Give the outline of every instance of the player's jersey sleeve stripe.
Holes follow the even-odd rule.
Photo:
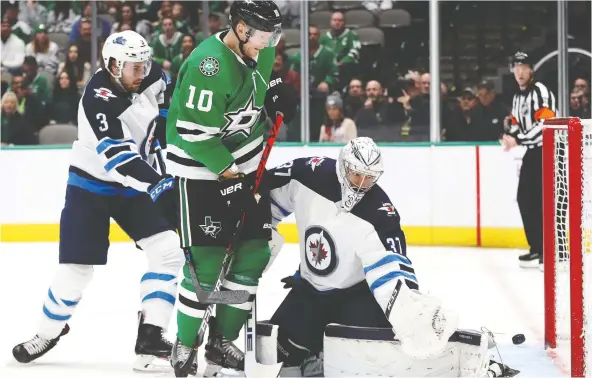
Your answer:
[[[130,161],[137,158],[141,158],[139,154],[132,152],[124,152],[117,155],[113,158],[109,160],[109,161],[105,166],[105,170],[108,172],[117,167],[129,162]]]
[[[414,275],[401,271],[397,271],[395,272],[390,272],[380,277],[373,282],[370,286],[370,290],[374,293],[374,291],[383,285],[402,277],[412,282],[417,284],[417,280]]]
[[[133,140],[131,139],[117,140],[106,137],[102,139],[101,139],[98,144],[96,148],[97,153],[100,154],[111,148],[116,146],[127,145],[133,145],[135,144]]]
[[[373,270],[390,263],[399,263],[406,264],[410,266],[411,266],[411,264],[410,260],[405,257],[401,255],[395,254],[389,254],[380,259],[379,261],[371,265],[364,268],[364,273],[367,273],[366,274],[372,270]]]
[[[272,198],[270,199],[271,201],[272,207],[273,207],[279,211],[283,217],[286,217],[290,215],[292,213],[283,207],[276,201]]]

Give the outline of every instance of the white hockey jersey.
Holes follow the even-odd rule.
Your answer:
[[[160,181],[161,175],[153,168],[154,160],[150,153],[157,128],[157,118],[167,110],[159,109],[164,104],[166,87],[170,81],[157,63],[153,63],[150,73],[144,79],[137,93],[124,92],[111,82],[109,73],[101,69],[96,72],[88,83],[79,104],[78,113],[78,139],[73,145],[68,184],[99,194],[132,196],[142,192],[146,192],[149,186]],[[164,137],[164,121],[159,127]]]
[[[284,218],[294,212],[300,240],[301,265],[294,278],[304,279],[320,292],[349,288],[366,279],[373,294],[379,287],[381,292],[392,293],[398,281],[403,281],[412,289],[419,288],[411,262],[406,256],[406,245],[405,236],[400,226],[400,217],[387,195],[379,185],[375,185],[349,213],[340,209],[341,191],[334,159],[323,157],[311,157],[292,160],[267,172],[266,180],[270,189],[273,223],[274,228]]]

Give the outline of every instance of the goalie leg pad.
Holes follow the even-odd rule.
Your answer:
[[[278,332],[278,326],[265,321],[259,321],[257,324],[256,335],[257,333],[256,355],[259,363],[267,365],[272,365],[278,362],[277,342]]]
[[[355,327],[332,324],[326,327],[324,342],[324,377],[378,376],[397,376],[414,377],[437,376],[478,377],[487,377],[488,357],[487,353],[489,337],[485,333],[460,330],[454,333],[443,352],[436,356],[426,359],[416,359],[410,356],[403,350],[399,341],[395,339],[392,330],[388,328],[377,328]]]
[[[180,241],[178,235],[172,231],[165,231],[137,241],[137,243],[145,253],[148,261],[148,271],[141,277],[140,292],[142,303],[142,309],[144,313],[144,322],[150,324],[160,327],[166,330],[168,326],[175,302],[177,291],[177,275],[184,262],[184,256],[180,246]]]

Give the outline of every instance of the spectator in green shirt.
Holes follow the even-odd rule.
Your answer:
[[[154,39],[152,43],[153,54],[154,60],[162,64],[164,70],[171,71],[172,61],[181,51],[181,45],[183,34],[176,30],[173,18],[167,17],[162,20],[162,28],[163,32]]]
[[[321,44],[328,47],[334,51],[339,68],[340,78],[344,84],[348,82],[357,74],[361,45],[358,35],[352,30],[345,27],[345,22],[343,13],[339,12],[333,12],[331,19],[331,29],[321,36],[320,41]]]
[[[44,106],[51,102],[51,96],[50,85],[48,79],[38,73],[38,64],[34,56],[26,56],[23,63],[22,69],[26,79],[33,94],[35,94]]]
[[[329,48],[319,44],[320,32],[318,27],[314,25],[309,25],[309,77],[311,85],[311,89],[316,88],[318,91],[328,93],[337,84],[338,70],[337,62],[335,58],[335,53]],[[301,51],[299,51],[292,57],[292,69],[300,74]]]

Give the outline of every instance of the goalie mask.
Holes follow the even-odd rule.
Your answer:
[[[151,48],[143,37],[139,34],[133,31],[123,31],[109,36],[105,42],[102,50],[102,54],[105,68],[122,88],[129,92],[136,92],[143,79],[147,76],[150,71],[152,63],[152,57]]]
[[[337,166],[337,174],[341,187],[341,193],[342,195],[341,204],[345,211],[350,211],[376,183],[384,171],[380,149],[378,147],[371,138],[365,137],[360,137],[351,141],[341,149],[338,159]]]

